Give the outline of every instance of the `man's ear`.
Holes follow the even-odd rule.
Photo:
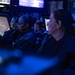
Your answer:
[[[62,21],[58,20],[57,28],[60,28],[61,26],[61,22]]]

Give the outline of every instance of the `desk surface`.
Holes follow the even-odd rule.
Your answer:
[[[19,64],[14,64],[16,63],[12,64],[14,63],[9,63],[9,64],[6,68],[7,75],[8,73],[9,75],[12,74],[13,75],[14,73],[25,73],[25,75],[31,75],[39,73],[49,68],[51,68],[57,64],[59,60],[58,59],[57,57],[50,59],[48,59],[40,57],[28,55],[26,56],[21,59],[21,63]],[[11,56],[8,56],[12,53],[9,51],[0,51],[0,56],[5,59],[7,59]],[[15,68],[15,66],[16,66],[16,67]],[[17,70],[17,71],[16,72],[16,70]],[[10,72],[10,73],[9,74],[9,72]],[[17,74],[17,75],[18,75],[19,74]]]
[[[34,75],[46,70],[49,68],[49,69],[55,66],[58,62],[58,58],[56,57],[51,59],[47,59],[33,56],[25,56],[21,61],[21,63],[19,64],[10,64],[6,69],[6,74],[11,75],[21,75],[19,74],[28,75]]]

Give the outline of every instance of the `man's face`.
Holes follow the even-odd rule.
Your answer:
[[[27,24],[26,26],[22,17],[19,18],[19,23],[18,27],[19,31],[25,31],[27,27]]]
[[[39,26],[39,25],[35,23],[34,25],[34,29],[37,30]]]
[[[51,35],[55,33],[56,33],[57,29],[57,23],[54,17],[54,15],[55,14],[51,13],[50,18],[50,20],[47,25],[48,25],[48,34],[52,34]]]

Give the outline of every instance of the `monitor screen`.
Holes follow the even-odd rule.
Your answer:
[[[10,0],[0,0],[0,4],[10,4]]]
[[[48,28],[47,23],[51,20],[49,19],[45,19],[45,21],[46,31],[48,31]]]
[[[19,0],[19,6],[31,7],[40,8],[44,8],[44,0]]]
[[[2,35],[3,36],[5,31],[11,30],[10,29],[7,17],[2,16],[4,17],[0,16],[0,35]]]

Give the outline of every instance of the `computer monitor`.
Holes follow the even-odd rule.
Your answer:
[[[6,31],[10,30],[9,23],[7,17],[3,16],[0,16],[0,35],[2,35],[3,36],[5,31]]]
[[[10,0],[0,0],[0,4],[10,4]]]
[[[44,0],[19,0],[19,6],[31,7],[40,8],[44,8]]]
[[[46,19],[45,17],[45,21],[46,31],[48,31],[48,26],[47,25],[50,20],[51,19]]]

